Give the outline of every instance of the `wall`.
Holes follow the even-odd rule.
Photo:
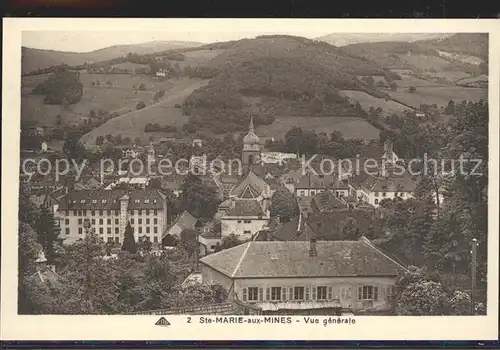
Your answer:
[[[219,284],[224,287],[227,292],[232,288],[233,280],[229,277],[204,264],[201,262],[200,267],[202,283],[209,284]]]
[[[238,219],[221,219],[221,229],[222,237],[227,236],[233,233],[240,236],[240,239],[246,240],[251,238],[253,234],[259,231],[267,224],[268,220],[266,219],[247,219],[242,218]],[[244,220],[250,220],[250,223],[244,223]],[[245,234],[244,231],[250,231],[250,233]],[[237,222],[240,221],[240,223]]]
[[[217,243],[221,244],[221,238],[205,238],[201,236],[199,236],[200,250],[200,255],[203,256],[214,252],[214,248],[217,244]]]
[[[358,286],[371,286],[378,287],[378,301],[373,302],[373,308],[377,310],[390,310],[392,306],[391,300],[387,297],[387,287],[393,286],[395,282],[395,278],[385,277],[342,277],[319,278],[285,278],[263,279],[235,279],[234,290],[240,300],[243,300],[243,288],[256,287],[263,289],[263,298],[265,301],[266,295],[266,288],[274,287],[284,287],[288,288],[296,286],[309,286],[310,292],[310,299],[312,295],[311,288],[318,286],[323,286],[332,287],[332,299],[339,299],[341,308],[346,308],[358,311],[364,308],[361,302],[357,300],[357,290]]]
[[[60,220],[61,233],[59,237],[64,239],[64,244],[71,244],[84,237],[83,221],[87,218],[95,221],[93,227],[96,233],[106,241],[111,238],[114,242],[122,243],[124,231],[121,227],[120,220],[130,221],[136,236],[149,236],[151,241],[160,243],[162,234],[166,225],[165,210],[158,210],[156,216],[153,209],[149,209],[149,215],[146,215],[146,210],[142,210],[140,216],[137,210],[128,210],[125,218],[120,218],[120,211],[110,210],[103,210],[101,215],[98,209],[93,217],[90,210],[84,210],[82,216],[77,216],[75,210],[67,211],[69,212],[56,210],[55,217]],[[157,219],[157,224],[154,224],[154,219]],[[139,219],[143,221],[139,225]],[[156,226],[156,233],[153,231]],[[82,228],[81,233],[78,228]],[[102,224],[99,223],[102,218]],[[146,222],[149,218],[149,224]],[[149,233],[146,232],[149,227]],[[102,235],[100,230],[102,227]]]

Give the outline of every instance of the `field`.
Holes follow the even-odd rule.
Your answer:
[[[42,95],[30,95],[31,90],[40,83],[47,79],[48,75],[42,76],[34,76],[22,78],[21,109],[21,119],[24,121],[33,120],[37,120],[40,125],[49,126],[54,126],[56,121],[56,116],[61,115],[63,124],[79,123],[81,117],[86,116],[93,108],[96,112],[100,109],[110,112],[124,113],[135,110],[137,102],[142,101],[147,103],[152,101],[154,92],[163,89],[167,91],[172,88],[178,83],[174,80],[158,81],[148,77],[136,75],[136,76],[116,74],[93,74],[81,73],[80,79],[84,86],[84,94],[81,101],[65,109],[57,105],[44,105]],[[102,86],[100,87],[92,86],[92,82],[100,81],[103,85],[108,81],[113,82],[113,87]],[[143,84],[147,87],[145,91],[137,91],[133,86]]]
[[[347,97],[352,100],[358,101],[362,107],[366,111],[371,107],[375,108],[379,107],[383,109],[383,115],[389,115],[394,113],[399,115],[403,113],[410,108],[391,100],[387,101],[382,98],[378,98],[366,93],[367,92],[348,90],[341,90],[342,95]]]
[[[182,68],[188,66],[195,67],[210,60],[226,50],[223,49],[202,49],[196,50],[183,52],[185,59],[184,61],[170,60],[169,61],[172,65],[178,64]]]
[[[443,84],[441,84],[427,80],[422,79],[411,76],[405,75],[401,75],[402,80],[396,80],[395,82],[398,87],[398,89],[401,88],[407,88],[410,86],[418,87],[433,86],[443,86]]]
[[[455,86],[443,86],[439,87],[417,87],[416,91],[412,93],[398,89],[398,91],[390,92],[390,94],[393,98],[416,108],[420,106],[420,104],[426,104],[428,105],[435,104],[439,107],[446,106],[450,100],[454,100],[455,102],[459,102],[463,100],[472,101],[476,101],[480,99],[487,100],[488,98],[488,93],[487,89],[475,88],[467,88]]]
[[[175,104],[182,104],[185,98],[191,94],[194,90],[206,84],[207,80],[182,78],[184,79],[169,80],[171,86],[166,92],[165,97],[157,103],[151,104],[140,110],[133,110],[118,117],[112,119],[82,137],[80,141],[87,145],[94,145],[95,141],[98,136],[104,136],[108,134],[115,135],[119,134],[123,137],[130,137],[132,140],[139,136],[144,143],[154,133],[144,133],[144,126],[149,123],[157,123],[161,125],[174,125],[180,127],[187,122],[189,116],[182,116],[180,108],[175,108]]]
[[[358,138],[368,140],[379,139],[380,130],[364,120],[356,117],[294,117],[280,116],[270,125],[264,125],[257,127],[256,133],[264,138],[274,137],[276,139],[281,139],[292,127],[296,126],[306,130],[313,130],[318,133],[322,132],[329,134],[335,131],[339,131],[345,138]]]

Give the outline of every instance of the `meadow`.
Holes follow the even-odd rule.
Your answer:
[[[390,92],[391,97],[406,104],[417,108],[422,104],[430,105],[435,104],[439,107],[446,107],[450,100],[454,100],[456,102],[461,102],[462,100],[471,101],[476,101],[480,99],[487,100],[488,98],[488,93],[487,89],[475,88],[468,88],[456,86],[429,86],[425,87],[417,87],[415,93],[410,93],[406,90],[397,89],[399,91]]]
[[[362,91],[346,90],[340,90],[341,94],[349,98],[353,102],[358,101],[362,108],[367,111],[371,107],[375,108],[379,107],[383,109],[382,115],[389,115],[394,113],[400,115],[404,113],[404,111],[408,110],[409,108],[397,102],[389,100],[387,101],[383,98],[378,98],[371,95],[367,93]]]
[[[175,106],[184,102],[185,98],[191,94],[196,89],[206,84],[207,80],[182,78],[169,80],[171,85],[170,89],[166,90],[166,95],[159,102],[148,104],[145,108],[138,110],[133,109],[129,112],[112,119],[88,133],[81,138],[81,142],[88,145],[94,145],[95,141],[98,136],[104,136],[108,134],[115,135],[119,134],[123,137],[129,137],[133,140],[138,136],[144,144],[152,136],[162,136],[164,133],[144,133],[144,126],[149,123],[156,123],[160,125],[168,125],[182,127],[188,120],[188,116],[182,115],[181,108],[176,108]]]
[[[136,104],[140,101],[151,103],[155,92],[161,89],[167,91],[173,88],[178,82],[174,79],[163,81],[156,80],[149,77],[137,75],[109,74],[98,74],[80,73],[80,80],[84,86],[84,95],[78,103],[64,108],[58,105],[47,105],[43,103],[43,96],[31,94],[32,89],[42,82],[47,79],[48,75],[26,77],[22,78],[21,95],[21,117],[23,121],[35,120],[44,126],[55,126],[57,114],[61,116],[63,125],[71,124],[80,122],[80,118],[89,114],[91,110],[97,111],[101,109],[110,113],[116,112],[121,114],[136,110]],[[140,84],[146,85],[146,90],[136,90]],[[96,81],[100,82],[103,86],[92,86]],[[113,83],[112,87],[105,86],[107,81]]]
[[[280,116],[270,125],[261,125],[256,128],[257,135],[267,138],[273,137],[280,140],[289,130],[295,126],[299,127],[305,130],[313,130],[317,133],[323,132],[329,134],[335,131],[339,131],[344,137],[349,139],[354,138],[369,140],[379,139],[380,130],[361,118],[355,117],[302,117]]]

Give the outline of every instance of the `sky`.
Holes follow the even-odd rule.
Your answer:
[[[211,31],[157,32],[147,31],[139,32],[123,31],[117,32],[109,31],[105,32],[101,31],[24,31],[22,34],[22,45],[27,47],[41,49],[77,52],[86,52],[116,45],[138,44],[153,41],[191,41],[205,43],[221,41],[238,40],[244,38],[252,38],[256,36],[268,34],[284,34],[297,35],[311,38],[329,34],[328,32],[304,32],[246,31]]]

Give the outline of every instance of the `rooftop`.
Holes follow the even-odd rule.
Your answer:
[[[229,207],[227,211],[222,218],[233,217],[253,217],[266,216],[261,206],[257,200],[232,200]]]
[[[88,190],[74,191],[63,197],[60,202],[59,210],[120,210],[120,199],[128,194],[129,197],[128,210],[151,209],[163,209],[164,199],[165,197],[162,193],[155,189],[114,189],[112,190]]]
[[[231,278],[260,278],[327,277],[385,276],[395,276],[405,268],[366,241],[317,241],[317,256],[309,256],[310,243],[306,241],[283,242],[275,241],[251,241],[235,247],[212,254],[201,259],[201,263],[210,267]]]

